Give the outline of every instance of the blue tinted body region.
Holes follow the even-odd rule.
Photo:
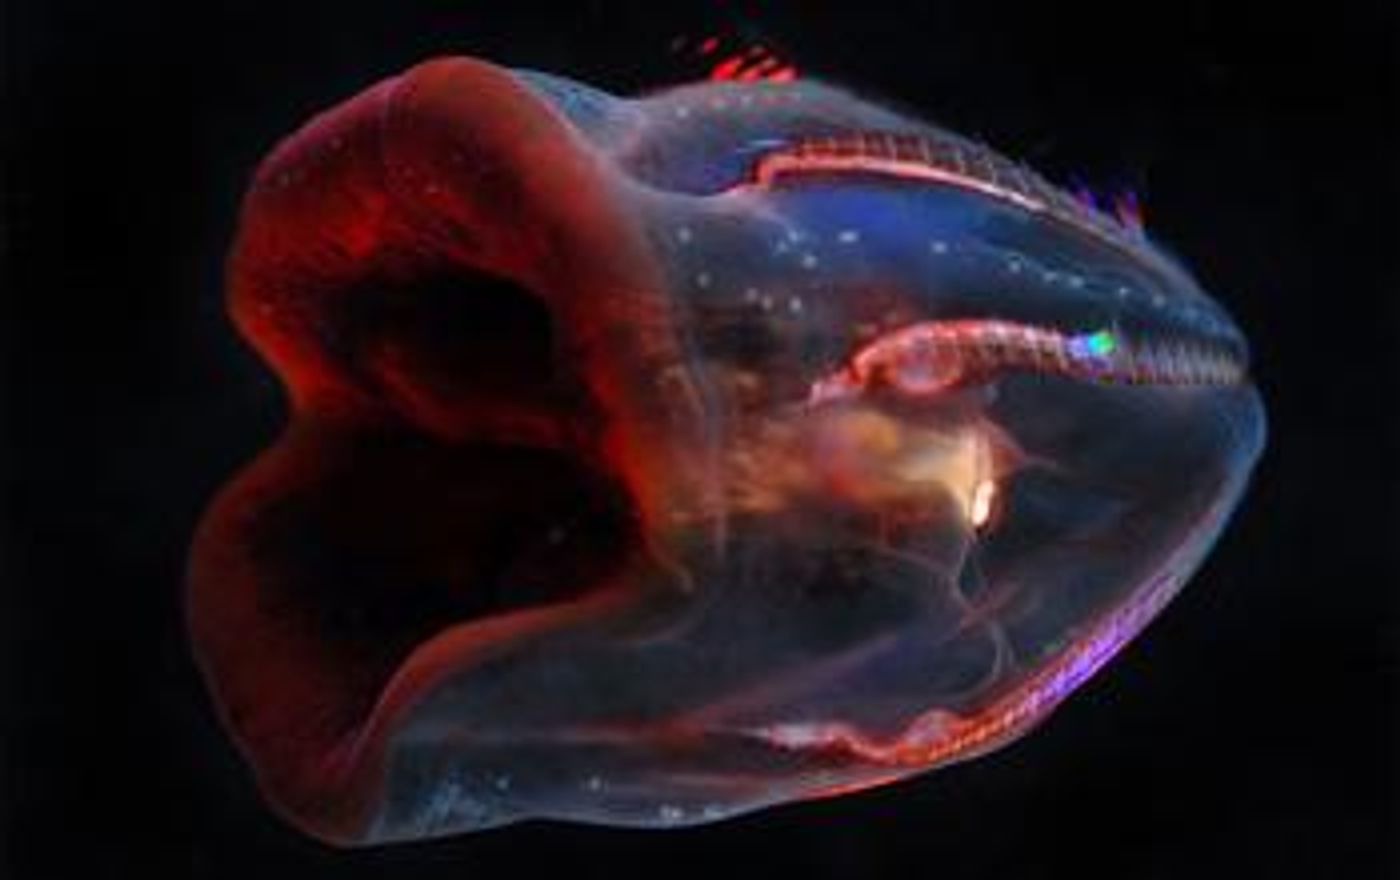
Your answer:
[[[317,375],[291,435],[268,459],[315,462],[313,489],[284,476],[261,478],[227,519],[236,538],[204,554],[228,564],[227,547],[256,547],[255,583],[315,598],[314,625],[267,625],[350,680],[358,690],[304,722],[316,732],[335,721],[334,748],[302,754],[303,720],[280,712],[286,736],[238,733],[283,812],[314,833],[345,844],[431,837],[538,818],[651,828],[701,824],[784,803],[895,782],[996,749],[1030,730],[1152,621],[1197,569],[1239,501],[1265,442],[1265,420],[1241,330],[1189,271],[1133,224],[1099,212],[985,146],[822,83],[710,83],[622,99],[560,77],[458,60],[425,65],[373,93],[371,134],[335,132],[342,144],[369,143],[373,160],[342,170],[330,147],[297,165],[327,174],[321,201],[373,207],[341,240],[313,242],[298,263],[269,235],[275,265],[314,275],[331,255],[358,254],[365,228],[399,236],[380,261],[316,283],[338,293],[302,334],[329,346],[368,404]],[[273,363],[301,338],[252,314]],[[210,660],[219,693],[237,695],[241,660]],[[338,317],[368,286],[393,295],[351,322]],[[408,590],[442,597],[410,615],[397,600]],[[260,718],[255,688],[228,715]],[[384,334],[358,350],[350,345],[366,325]],[[300,195],[285,211],[318,210],[318,199]],[[347,595],[395,598],[346,609]],[[287,547],[329,548],[310,562]],[[451,284],[423,285],[421,276],[446,271]],[[312,701],[337,692],[326,674]],[[349,499],[318,507],[307,496]]]

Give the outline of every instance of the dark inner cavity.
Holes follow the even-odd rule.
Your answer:
[[[430,275],[407,284],[366,286],[345,293],[345,310],[335,335],[359,381],[382,390],[404,417],[349,430],[305,425],[316,460],[294,490],[263,510],[253,530],[252,552],[266,580],[264,610],[293,629],[293,638],[313,648],[306,656],[339,686],[326,707],[344,731],[364,720],[387,681],[416,647],[450,626],[579,598],[609,582],[640,545],[631,499],[621,480],[600,470],[593,455],[568,443],[541,445],[530,431],[518,436],[510,427],[521,420],[566,426],[562,436],[588,437],[597,409],[587,391],[587,377],[576,375],[559,353],[555,323],[539,295],[500,278],[457,274]],[[422,429],[404,402],[425,397],[466,424],[483,426],[460,436],[442,437]]]
[[[457,418],[469,422],[473,416],[502,431],[500,411],[507,410],[523,419],[577,423],[598,418],[586,387],[586,379],[569,369],[567,355],[559,350],[559,332],[543,297],[509,279],[483,272],[467,272],[455,267],[436,267],[406,280],[371,278],[343,294],[345,305],[330,343],[343,354],[347,371],[407,415],[425,402],[454,411]]]

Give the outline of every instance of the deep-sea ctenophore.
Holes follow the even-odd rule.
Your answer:
[[[190,625],[199,660],[222,715],[276,809],[310,833],[342,844],[418,838],[543,817],[619,825],[675,827],[892,781],[999,747],[1030,729],[1161,610],[1200,561],[1238,499],[1264,440],[1263,410],[1246,374],[1246,344],[1226,314],[1134,225],[1105,215],[976,143],[814,82],[709,83],[626,101],[554,76],[452,58],[418,65],[315,118],[267,157],[248,193],[228,270],[230,308],[240,330],[287,385],[293,413],[284,434],[217,495],[197,534],[191,560]]]

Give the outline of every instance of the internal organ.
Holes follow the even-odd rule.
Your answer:
[[[856,353],[841,370],[817,380],[811,390],[813,404],[854,395],[882,384],[912,396],[940,394],[967,384],[989,381],[1004,371],[1037,372],[1103,382],[1170,384],[1232,384],[1242,379],[1242,366],[1228,353],[1196,348],[1188,342],[1167,342],[1157,346],[1127,347],[1109,330],[1071,336],[1054,330],[997,320],[918,323],[887,335]]]
[[[273,807],[308,833],[342,844],[421,838],[538,817],[658,828],[706,822],[772,805],[890,782],[998,747],[1030,729],[1149,622],[1197,566],[1241,495],[1265,434],[1242,335],[1226,313],[1137,227],[1078,203],[1030,171],[956,135],[813,82],[704,83],[627,101],[551,75],[445,58],[415,67],[317,116],[268,155],[250,186],[229,260],[228,305],[239,329],[288,389],[288,428],[213,500],[191,550],[189,617],[193,643],[217,706]]]

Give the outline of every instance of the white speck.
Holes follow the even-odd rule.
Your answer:
[[[1084,280],[1081,276],[1075,275],[1070,275],[1068,278],[1069,285],[1074,288],[1078,289],[1084,287]]]
[[[1126,286],[1121,286],[1117,288],[1117,296],[1121,299],[1127,299],[1130,293],[1130,289]]]
[[[803,307],[802,302],[799,297],[792,297],[788,302],[789,311],[795,314],[800,313]]]
[[[677,106],[674,112],[675,117],[679,119],[687,119],[690,115],[690,109],[686,106]]]
[[[860,233],[856,230],[849,229],[839,232],[838,239],[841,243],[848,244],[852,244],[860,241]]]
[[[1151,299],[1151,303],[1156,308],[1161,308],[1165,303],[1164,297],[1160,294],[1154,294]]]
[[[803,268],[812,269],[818,265],[818,259],[814,254],[808,253],[801,258],[801,264]]]
[[[512,781],[510,775],[504,775],[495,777],[494,784],[497,789],[501,791],[506,791],[511,787]]]
[[[773,306],[773,300],[771,296],[764,295],[760,302],[760,307],[764,310],[771,310]]]
[[[1048,283],[1055,283],[1059,277],[1055,271],[1051,270],[1052,271],[1046,271],[1043,275],[1043,280]]]
[[[677,240],[682,244],[689,244],[693,239],[693,231],[687,226],[682,226],[677,229],[676,234]]]
[[[943,254],[947,253],[948,249],[947,243],[941,240],[933,240],[930,245],[932,251],[936,254]]]
[[[590,791],[600,791],[603,786],[603,781],[601,777],[595,775],[587,778],[585,782],[585,787]]]
[[[707,819],[716,819],[723,816],[723,812],[719,806],[712,804],[703,807],[702,812],[703,817]]]
[[[1009,272],[1019,274],[1022,269],[1022,265],[1020,261],[1013,259],[1008,261],[1007,266]]]
[[[711,276],[708,272],[699,272],[695,278],[695,284],[702,289],[708,289],[710,286],[712,281]]]
[[[673,805],[663,805],[659,808],[658,813],[662,820],[668,822],[676,822],[683,818],[684,813],[680,808]]]
[[[793,229],[789,229],[786,234],[788,241],[795,244],[801,242],[803,239],[803,235],[800,231]]]
[[[760,295],[758,289],[753,287],[749,287],[744,292],[744,299],[748,302],[752,303],[757,301]]]

